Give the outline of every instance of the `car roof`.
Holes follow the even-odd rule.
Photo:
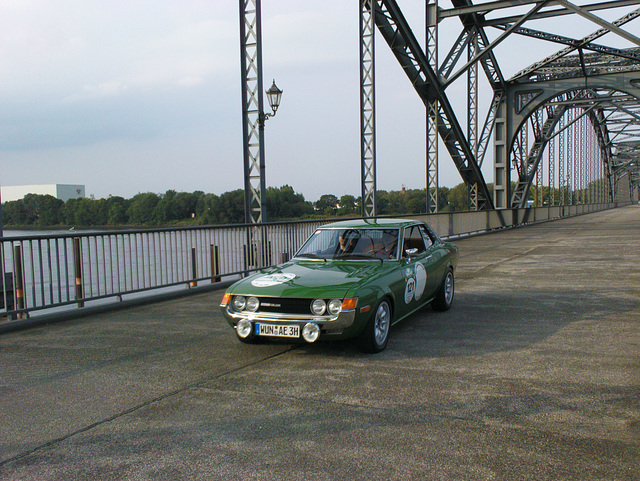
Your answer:
[[[413,219],[402,219],[386,218],[382,219],[378,218],[372,218],[370,219],[365,219],[351,220],[336,222],[324,225],[320,228],[401,228],[418,223],[422,223],[421,221]]]

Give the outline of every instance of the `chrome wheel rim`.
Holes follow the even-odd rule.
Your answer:
[[[454,280],[453,275],[451,271],[449,271],[445,279],[444,294],[446,304],[449,305],[452,301],[454,293]]]
[[[374,334],[375,340],[377,345],[382,345],[385,341],[388,335],[389,330],[390,326],[390,310],[389,306],[387,302],[382,302],[378,307],[375,317],[374,328]]]

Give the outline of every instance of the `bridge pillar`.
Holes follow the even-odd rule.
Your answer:
[[[241,49],[243,124],[244,185],[245,199],[245,223],[261,223],[266,222],[266,191],[265,168],[264,139],[264,122],[262,62],[261,29],[261,0],[240,0],[240,27]]]
[[[508,209],[510,202],[511,195],[510,152],[510,146],[507,141],[511,136],[509,131],[510,125],[508,111],[508,96],[503,96],[497,108],[495,120],[494,133],[494,204],[496,209]]]
[[[360,94],[361,146],[361,183],[362,217],[376,217],[377,213],[376,157],[376,133],[375,124],[376,120],[375,105],[375,24],[376,2],[369,0],[360,0]]]

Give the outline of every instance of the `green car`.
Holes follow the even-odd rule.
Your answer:
[[[454,276],[458,255],[456,245],[442,241],[424,222],[396,219],[376,219],[338,222],[326,225],[316,230],[289,262],[259,272],[233,284],[224,295],[221,310],[241,341],[251,343],[266,338],[302,339],[310,343],[319,340],[358,338],[364,352],[379,352],[386,348],[391,326],[430,303],[435,311],[445,311],[451,307],[454,294]]]

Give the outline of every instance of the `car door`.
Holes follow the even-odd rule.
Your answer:
[[[440,285],[443,274],[444,276],[445,258],[443,251],[438,244],[438,239],[425,225],[421,224],[419,228],[424,240],[426,248],[426,254],[423,260],[425,270],[428,274],[424,297],[427,298],[432,298]]]
[[[425,302],[430,294],[431,288],[429,285],[430,277],[434,275],[432,265],[430,261],[431,250],[431,246],[427,247],[421,226],[417,224],[405,228],[403,237],[401,266],[404,279],[404,292],[397,307],[401,316],[415,309]]]

